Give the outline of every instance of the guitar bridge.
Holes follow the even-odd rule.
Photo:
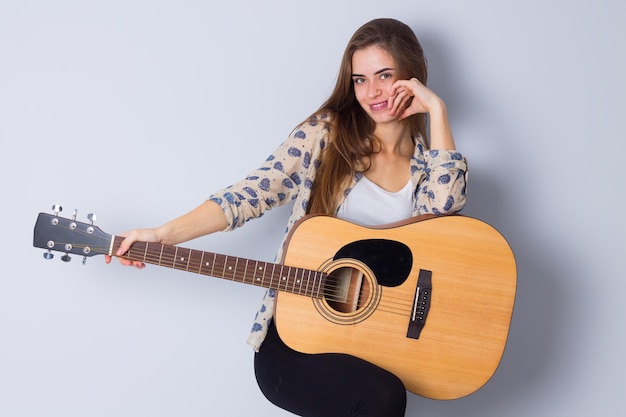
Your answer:
[[[413,303],[408,325],[407,336],[409,338],[418,339],[425,324],[429,309],[432,291],[432,271],[424,270],[420,269]]]

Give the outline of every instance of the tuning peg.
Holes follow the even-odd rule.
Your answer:
[[[97,215],[93,213],[89,213],[87,216],[87,218],[90,220],[90,224],[93,225],[93,224],[97,219]]]
[[[72,220],[75,221],[77,217],[77,209],[74,209],[73,212]]]
[[[87,257],[88,256],[83,256],[82,265],[86,265]]]
[[[49,260],[53,259],[54,256],[50,249],[48,251],[43,253],[43,257],[47,260]]]
[[[53,210],[55,216],[58,216],[59,212],[63,211],[62,210],[62,206],[56,204],[52,206],[52,210]]]
[[[62,256],[61,260],[64,262],[70,262],[71,260],[71,258],[68,253],[64,253],[66,254]]]

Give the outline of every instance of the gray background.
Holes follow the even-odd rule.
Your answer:
[[[196,206],[214,190],[240,178],[263,159],[326,98],[333,86],[343,48],[356,27],[375,17],[396,17],[408,23],[421,39],[430,63],[430,86],[447,101],[457,145],[470,160],[470,198],[464,213],[491,223],[506,236],[517,256],[519,275],[518,295],[507,349],[497,373],[485,387],[465,399],[441,402],[409,395],[408,416],[610,416],[623,414],[625,284],[622,269],[624,240],[622,159],[623,155],[624,48],[626,3],[618,1],[397,1],[224,2],[153,0],[61,1],[0,1],[0,96],[2,269],[0,283],[0,414],[8,416],[197,416],[288,415],[267,402],[257,388],[252,371],[252,352],[244,341],[263,290],[157,267],[138,271],[92,258],[83,267],[78,256],[69,264],[45,260],[32,245],[32,230],[37,213],[59,202],[69,217],[76,207],[82,220],[90,211],[99,214],[98,226],[112,234],[136,227],[158,225]],[[197,239],[186,246],[262,260],[272,260],[289,210],[284,207],[236,232]]]

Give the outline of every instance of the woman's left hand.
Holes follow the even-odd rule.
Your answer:
[[[409,80],[399,80],[394,83],[390,92],[389,103],[389,114],[393,116],[397,116],[400,120],[415,114],[424,113],[430,113],[434,106],[441,104],[441,99],[423,84],[414,77]]]

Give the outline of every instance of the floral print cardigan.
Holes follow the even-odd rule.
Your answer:
[[[228,224],[226,230],[232,230],[255,218],[261,217],[265,211],[292,201],[294,205],[285,232],[285,238],[296,221],[305,215],[315,175],[320,163],[320,154],[328,143],[330,115],[321,114],[311,118],[297,127],[272,155],[257,169],[250,172],[245,179],[215,193],[210,196],[210,200],[220,205],[226,216]],[[414,201],[413,216],[425,214],[447,214],[457,212],[463,208],[466,198],[467,163],[463,155],[457,151],[427,150],[426,145],[422,138],[418,136],[414,154],[410,162],[411,177],[414,187]],[[265,293],[247,341],[257,352],[266,336],[268,326],[273,316],[275,291],[270,289]],[[362,177],[362,173],[357,173],[343,195],[343,200]],[[275,259],[281,259],[284,242],[284,237]]]

